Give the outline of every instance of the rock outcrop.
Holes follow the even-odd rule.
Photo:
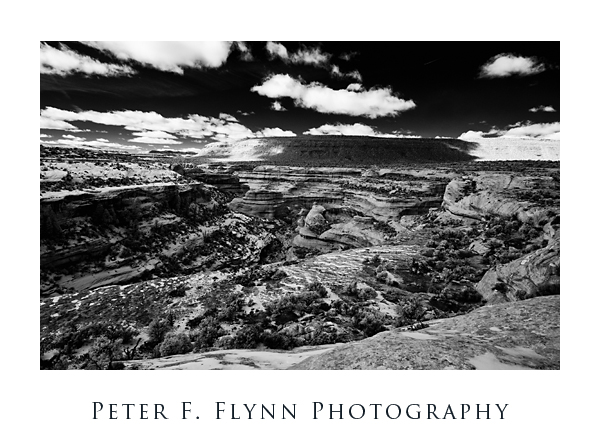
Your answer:
[[[487,272],[476,286],[476,290],[490,303],[499,303],[520,300],[548,294],[555,294],[560,292],[560,248],[558,235],[547,246],[506,264],[494,267]]]
[[[298,229],[298,235],[294,238],[293,243],[296,246],[313,249],[317,249],[324,252],[338,249],[357,248],[380,245],[384,243],[390,237],[377,228],[372,218],[367,217],[355,216],[350,220],[340,223],[329,224],[322,214],[326,210],[319,206],[322,210],[311,217],[311,212],[304,218],[300,218],[300,226]]]
[[[306,216],[304,220],[304,227],[308,229],[317,235],[321,234],[329,229],[329,224],[323,215],[326,209],[322,206],[314,204],[313,206]]]
[[[222,192],[231,193],[241,197],[248,189],[248,187],[242,184],[237,176],[234,175],[230,172],[211,172],[198,168],[185,169],[181,168],[182,175],[193,180],[194,180],[214,186]]]
[[[327,209],[348,207],[384,222],[398,219],[404,215],[426,214],[430,208],[440,208],[445,186],[449,179],[438,177],[424,177],[407,174],[404,180],[400,180],[392,174],[377,175],[378,179],[370,181],[364,178],[370,173],[379,173],[352,168],[314,168],[271,166],[260,166],[251,171],[240,171],[236,173],[241,183],[251,188],[243,198],[234,198],[229,205],[231,209],[249,215],[259,215],[272,218],[291,210],[310,209],[314,203]]]
[[[560,369],[560,299],[557,294],[528,300],[481,307],[466,315],[437,321],[428,328],[417,331],[394,330],[381,333],[361,341],[342,345],[316,356],[310,357],[295,365],[290,369],[317,369],[321,370],[344,369],[491,369]]]
[[[508,174],[487,174],[476,177],[465,177],[458,179],[454,179],[447,185],[444,193],[442,207],[453,215],[480,220],[488,216],[516,217],[521,222],[542,225],[549,221],[559,209],[553,205],[543,204],[536,204],[531,201],[536,195],[525,195],[537,187],[539,193],[552,192],[556,198],[559,192],[558,185],[549,178],[544,180],[534,177],[515,177]],[[519,198],[520,194],[524,198]]]
[[[102,204],[106,210],[110,205],[117,210],[131,211],[134,206],[136,211],[141,211],[141,215],[151,210],[150,206],[157,204],[167,206],[184,205],[193,203],[204,204],[211,202],[213,192],[211,188],[201,183],[193,184],[155,183],[157,184],[138,185],[115,187],[108,187],[84,191],[69,191],[47,192],[40,198],[40,205],[42,213],[51,207],[59,219],[68,219],[83,216],[91,216],[97,208],[98,204]]]
[[[229,204],[229,208],[234,211],[250,216],[272,219],[280,210],[284,202],[282,193],[277,191],[261,190],[248,190],[243,198],[234,198]]]

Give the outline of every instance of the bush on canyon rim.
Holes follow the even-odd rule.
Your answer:
[[[166,356],[191,352],[193,348],[189,335],[186,333],[181,333],[169,332],[166,336],[164,340],[160,345],[160,356]]]
[[[149,342],[153,344],[157,344],[161,343],[172,326],[167,319],[155,319],[149,324],[148,332]]]
[[[198,327],[191,331],[190,335],[194,343],[194,350],[199,350],[213,347],[217,339],[225,334],[224,330],[216,319],[212,317],[201,318]]]

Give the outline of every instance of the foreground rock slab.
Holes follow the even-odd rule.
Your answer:
[[[308,346],[288,351],[246,349],[222,350],[203,353],[184,354],[146,360],[125,362],[126,367],[130,369],[135,366],[139,369],[172,370],[260,370],[287,369],[298,362],[330,350],[341,344],[331,344],[319,346]]]
[[[560,369],[560,299],[557,294],[528,300],[483,307],[463,316],[441,320],[428,328],[417,331],[387,331],[365,340],[343,345],[317,356],[312,356],[293,366],[290,369],[436,369]]]

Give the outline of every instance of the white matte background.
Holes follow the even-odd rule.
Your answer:
[[[597,128],[597,35],[594,11],[583,2],[468,1],[428,2],[408,6],[398,2],[216,2],[212,7],[200,2],[55,1],[4,5],[2,36],[2,134],[3,138],[2,213],[3,270],[1,431],[4,441],[87,442],[239,441],[244,442],[397,441],[496,442],[593,440],[597,385],[597,331],[592,329],[597,306],[598,284],[587,284],[595,274],[598,241],[593,237],[596,206]],[[563,234],[563,296],[561,312],[561,371],[364,371],[273,372],[269,371],[133,371],[129,372],[39,371],[39,316],[38,133],[38,40],[62,40],[543,40],[561,40],[561,122],[564,126],[561,157]],[[504,420],[443,420],[373,419],[311,420],[312,401],[340,404],[396,403],[402,405],[436,403],[441,410],[448,404],[509,403]],[[215,420],[215,402],[297,404],[297,420]],[[92,401],[107,403],[163,403],[169,420],[92,420]],[[182,401],[191,401],[194,419],[180,420]],[[389,54],[389,63],[403,63],[395,55]]]

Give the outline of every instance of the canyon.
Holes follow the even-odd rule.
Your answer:
[[[42,148],[40,184],[40,307],[42,368],[67,369],[206,367],[190,361],[221,361],[235,355],[233,369],[257,359],[249,368],[334,369],[455,369],[516,368],[553,369],[559,368],[558,331],[560,280],[560,170],[557,161],[474,161],[475,144],[455,140],[408,146],[404,153],[378,162],[355,149],[344,154],[345,145],[331,146],[332,141],[305,150],[306,161],[300,161],[283,146],[264,146],[251,139],[244,150],[215,145],[207,148],[214,157],[140,156]],[[519,328],[517,319],[525,315],[550,329],[540,343],[528,329]],[[476,343],[476,331],[486,329],[492,332],[486,345]],[[316,167],[321,155],[306,153],[316,149],[332,161]],[[254,158],[257,151],[270,156],[267,160]],[[419,146],[426,146],[420,159],[416,158]]]

